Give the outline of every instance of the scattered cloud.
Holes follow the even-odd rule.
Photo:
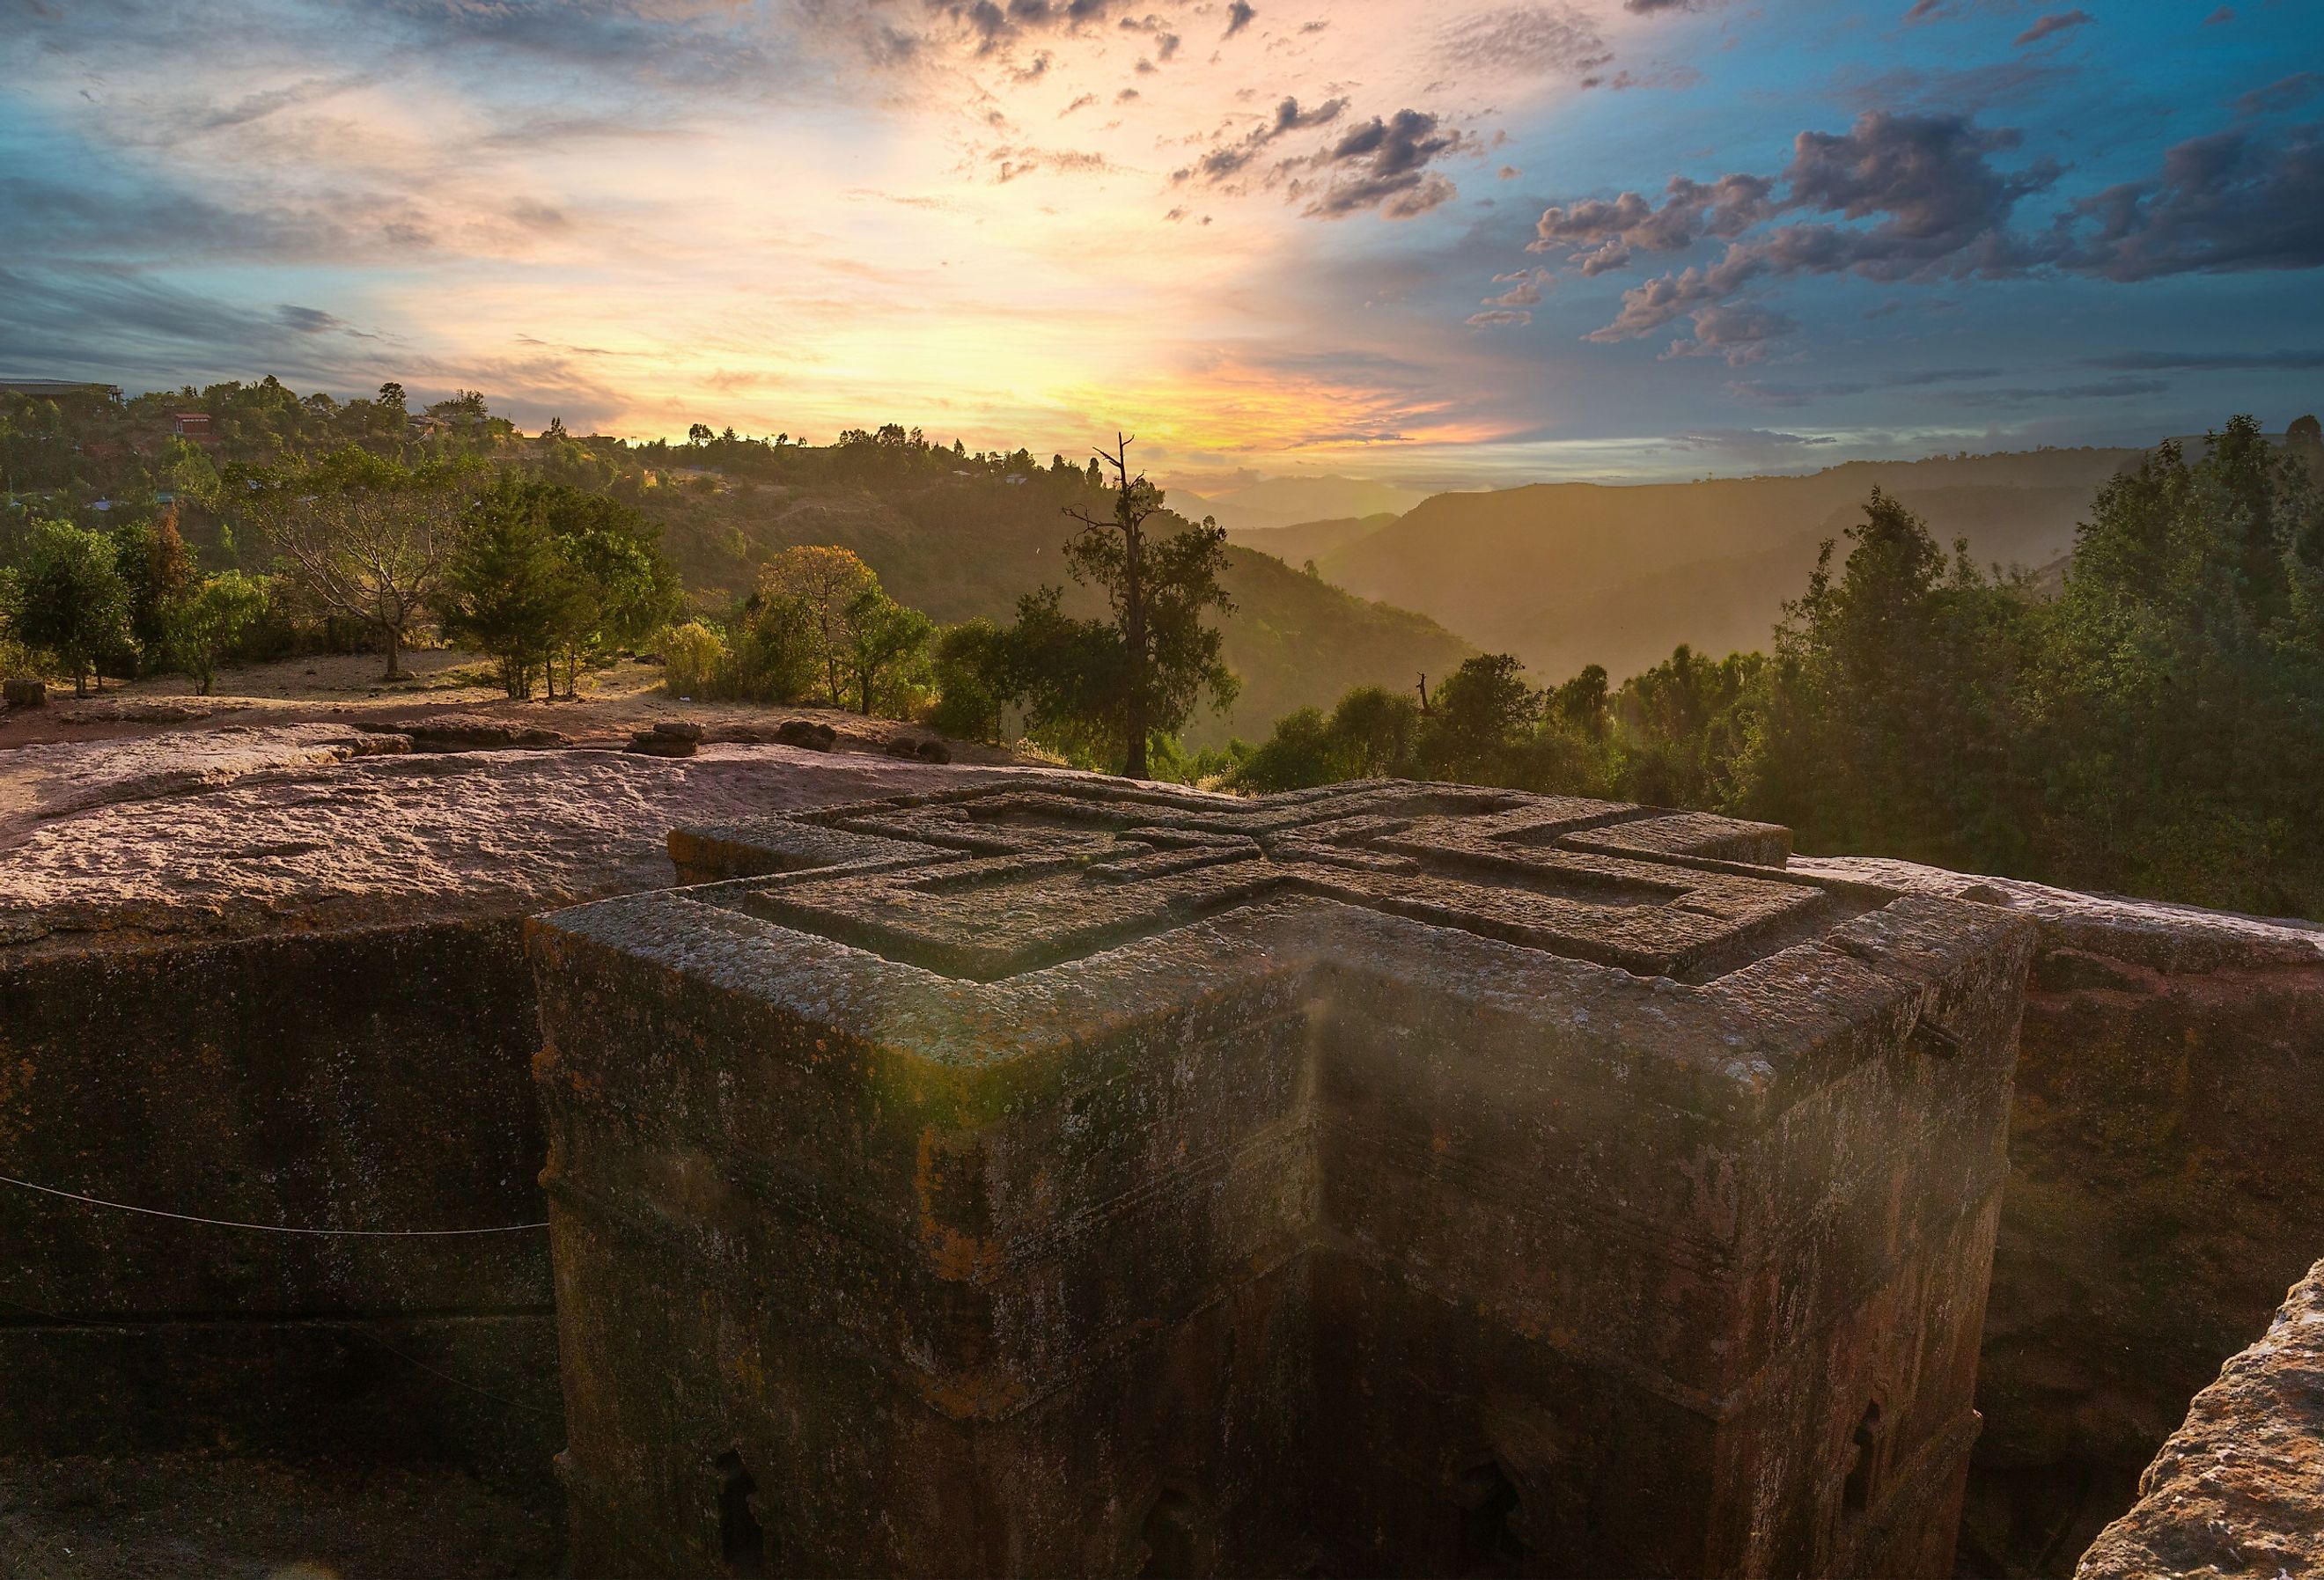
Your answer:
[[[1839,441],[1831,436],[1808,436],[1781,431],[1738,429],[1698,429],[1674,435],[1669,442],[1687,450],[1720,452],[1749,456],[1772,450],[1830,445]]]
[[[1277,105],[1273,116],[1252,128],[1239,140],[1213,148],[1194,162],[1172,173],[1173,184],[1194,181],[1215,186],[1240,174],[1276,142],[1293,134],[1327,125],[1338,120],[1348,105],[1345,97],[1336,97],[1311,107],[1303,107],[1296,97],[1286,97]]]
[[[2324,84],[2324,78],[2312,70],[2303,70],[2284,77],[2264,87],[2244,93],[2232,101],[2232,107],[2239,116],[2248,118],[2293,108],[2311,98]]]
[[[1330,173],[1327,185],[1305,209],[1309,216],[1335,218],[1375,209],[1389,218],[1406,218],[1426,211],[1456,195],[1452,180],[1427,168],[1433,162],[1462,150],[1466,143],[1461,133],[1443,126],[1437,115],[1406,108],[1385,121],[1378,117],[1351,130],[1309,162]]]
[[[322,310],[283,303],[276,310],[276,319],[287,328],[303,334],[318,333],[345,327],[344,322],[335,315]]]
[[[2088,24],[2096,20],[2084,10],[2077,8],[2067,12],[2043,14],[2013,41],[2019,47],[2030,45]]]
[[[1980,129],[1966,115],[1911,115],[1867,111],[1846,134],[1800,133],[1789,165],[1775,178],[1731,173],[1711,184],[1674,177],[1658,205],[1636,191],[1545,209],[1528,250],[1564,252],[1566,263],[1586,277],[1628,267],[1637,254],[1683,253],[1706,241],[1724,241],[1722,254],[1625,290],[1616,317],[1586,337],[1603,344],[1639,337],[1683,317],[1695,320],[1694,336],[1673,343],[1664,356],[1726,355],[1730,362],[1765,354],[1766,342],[1783,331],[1781,315],[1742,307],[1745,295],[1792,276],[1846,273],[1890,283],[2064,273],[2133,282],[2177,273],[2324,267],[2324,155],[2314,127],[2295,128],[2275,140],[2236,129],[2191,139],[2167,149],[2156,178],[2117,185],[2064,205],[2046,228],[2021,229],[2014,222],[2022,202],[2053,187],[2062,170],[2046,158],[2011,171],[1997,162],[2023,143],[2015,129]],[[1835,216],[1840,223],[1791,216]]]
[[[1460,70],[1541,76],[1562,72],[1586,73],[1609,63],[1614,57],[1590,17],[1567,4],[1514,5],[1459,19],[1444,25],[1438,33],[1435,54],[1444,65]]]
[[[1246,0],[1233,0],[1228,9],[1229,23],[1223,36],[1231,39],[1248,27],[1257,14],[1255,8]]]
[[[2148,280],[2176,273],[2308,269],[2324,266],[2324,152],[2315,126],[2295,128],[2278,142],[2238,129],[2190,139],[2165,150],[2159,175],[2149,180],[2116,185],[2072,206],[2070,222],[2096,227],[2089,239],[2073,238],[2061,251],[2066,267],[2119,282]]]

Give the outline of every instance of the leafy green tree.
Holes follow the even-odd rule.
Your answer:
[[[210,695],[220,660],[263,622],[268,613],[270,591],[264,579],[230,570],[203,578],[166,606],[164,651],[172,665],[195,680],[198,695]]]
[[[1544,699],[1525,679],[1519,661],[1511,654],[1480,654],[1464,661],[1440,687],[1422,730],[1420,753],[1432,775],[1481,783],[1501,782],[1508,773],[1506,757],[1540,718]]]
[[[847,657],[853,642],[848,627],[849,612],[858,598],[879,588],[877,575],[852,550],[830,546],[798,546],[783,550],[762,565],[754,597],[761,611],[754,623],[763,627],[778,617],[799,622],[798,638],[824,676],[826,700],[834,708],[845,706]]]
[[[254,510],[275,551],[282,584],[294,605],[311,615],[346,619],[375,633],[385,656],[385,679],[402,678],[401,652],[411,630],[443,596],[446,576],[459,541],[465,507],[474,474],[456,467],[413,469],[348,445],[299,472],[264,476],[229,469],[228,483],[258,484]]]
[[[1911,511],[1876,488],[1862,522],[1848,530],[1851,549],[1840,575],[1833,576],[1828,542],[1803,598],[1786,605],[1757,731],[1741,765],[1744,806],[1792,824],[1808,849],[1869,850],[1953,866],[2020,864],[2034,818],[2023,775],[2020,676],[2034,640],[2034,604],[2016,588],[1986,580],[1960,551],[1950,563]]]
[[[115,566],[127,594],[131,636],[141,668],[152,668],[164,661],[169,611],[189,589],[195,573],[173,512],[152,520],[126,518],[107,528]]]
[[[1592,663],[1555,688],[1545,700],[1546,715],[1591,740],[1603,740],[1609,728],[1609,689],[1608,673],[1602,666]]]
[[[2278,455],[2250,417],[2235,417],[2191,465],[2172,443],[2102,489],[2079,533],[2064,590],[2051,609],[2040,666],[2031,678],[2031,753],[2040,767],[2043,806],[2038,872],[2058,882],[2310,916],[2324,911],[2324,856],[2314,837],[2319,784],[2324,784],[2324,627],[2316,594],[2324,587],[2324,518],[2313,471],[2296,450]]]
[[[938,698],[928,721],[935,729],[957,739],[998,743],[1002,739],[1006,700],[1018,690],[1014,679],[1014,650],[1008,632],[990,620],[976,618],[945,628],[936,636],[932,650],[932,670]]]
[[[907,710],[903,693],[926,668],[927,653],[936,628],[926,614],[896,602],[874,583],[850,602],[842,621],[845,637],[844,670],[856,698],[856,711],[870,717],[879,703],[881,711],[899,716]]]
[[[559,550],[548,523],[546,504],[521,484],[509,479],[471,505],[457,549],[448,560],[440,605],[447,634],[469,643],[499,661],[505,693],[513,699],[530,697],[534,677],[545,670],[568,627],[585,618],[586,590]]]
[[[84,693],[101,663],[124,657],[131,649],[129,588],[117,570],[115,545],[105,536],[64,522],[37,521],[31,529],[14,624],[19,639],[31,647],[46,650],[72,675],[77,694]]]
[[[1409,776],[1419,771],[1416,761],[1423,719],[1415,698],[1380,688],[1364,687],[1347,691],[1328,716],[1314,707],[1299,709],[1279,720],[1268,740],[1250,751],[1231,772],[1235,787],[1263,793],[1373,777]]]

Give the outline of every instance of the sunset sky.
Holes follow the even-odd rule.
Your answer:
[[[140,389],[264,374],[349,396],[396,377],[425,399],[475,386],[527,426],[676,436],[692,420],[816,440],[891,419],[970,445],[1076,450],[1120,424],[1175,476],[1345,474],[1427,488],[1558,476],[1656,477],[1812,467],[1857,456],[2153,439],[2255,410],[2272,427],[2324,402],[2324,6],[2309,0],[1577,1],[1531,5],[1069,0],[840,4],[0,0],[0,376],[78,376]]]

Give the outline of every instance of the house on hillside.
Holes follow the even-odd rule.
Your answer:
[[[191,443],[207,446],[217,443],[217,436],[214,433],[211,416],[207,412],[190,411],[175,413],[171,419],[171,430],[174,436]]]

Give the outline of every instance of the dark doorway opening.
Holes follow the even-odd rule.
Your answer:
[[[1874,1490],[1881,1415],[1878,1400],[1868,1402],[1852,1438],[1853,1456],[1843,1489],[1842,1508],[1851,1513],[1861,1513],[1868,1509]]]
[[[1457,1484],[1456,1498],[1462,1515],[1453,1574],[1474,1580],[1511,1580],[1523,1575],[1529,1550],[1511,1523],[1519,1503],[1518,1492],[1499,1461],[1479,1465],[1464,1474]]]
[[[1142,1580],[1191,1580],[1198,1572],[1198,1538],[1194,1501],[1187,1495],[1175,1490],[1165,1490],[1157,1497],[1141,1525],[1140,1537],[1147,1556],[1139,1572]]]
[[[723,1478],[719,1499],[719,1537],[721,1556],[727,1574],[736,1576],[764,1576],[768,1572],[767,1537],[751,1505],[756,1487],[738,1452],[731,1450],[719,1455],[715,1465]]]

